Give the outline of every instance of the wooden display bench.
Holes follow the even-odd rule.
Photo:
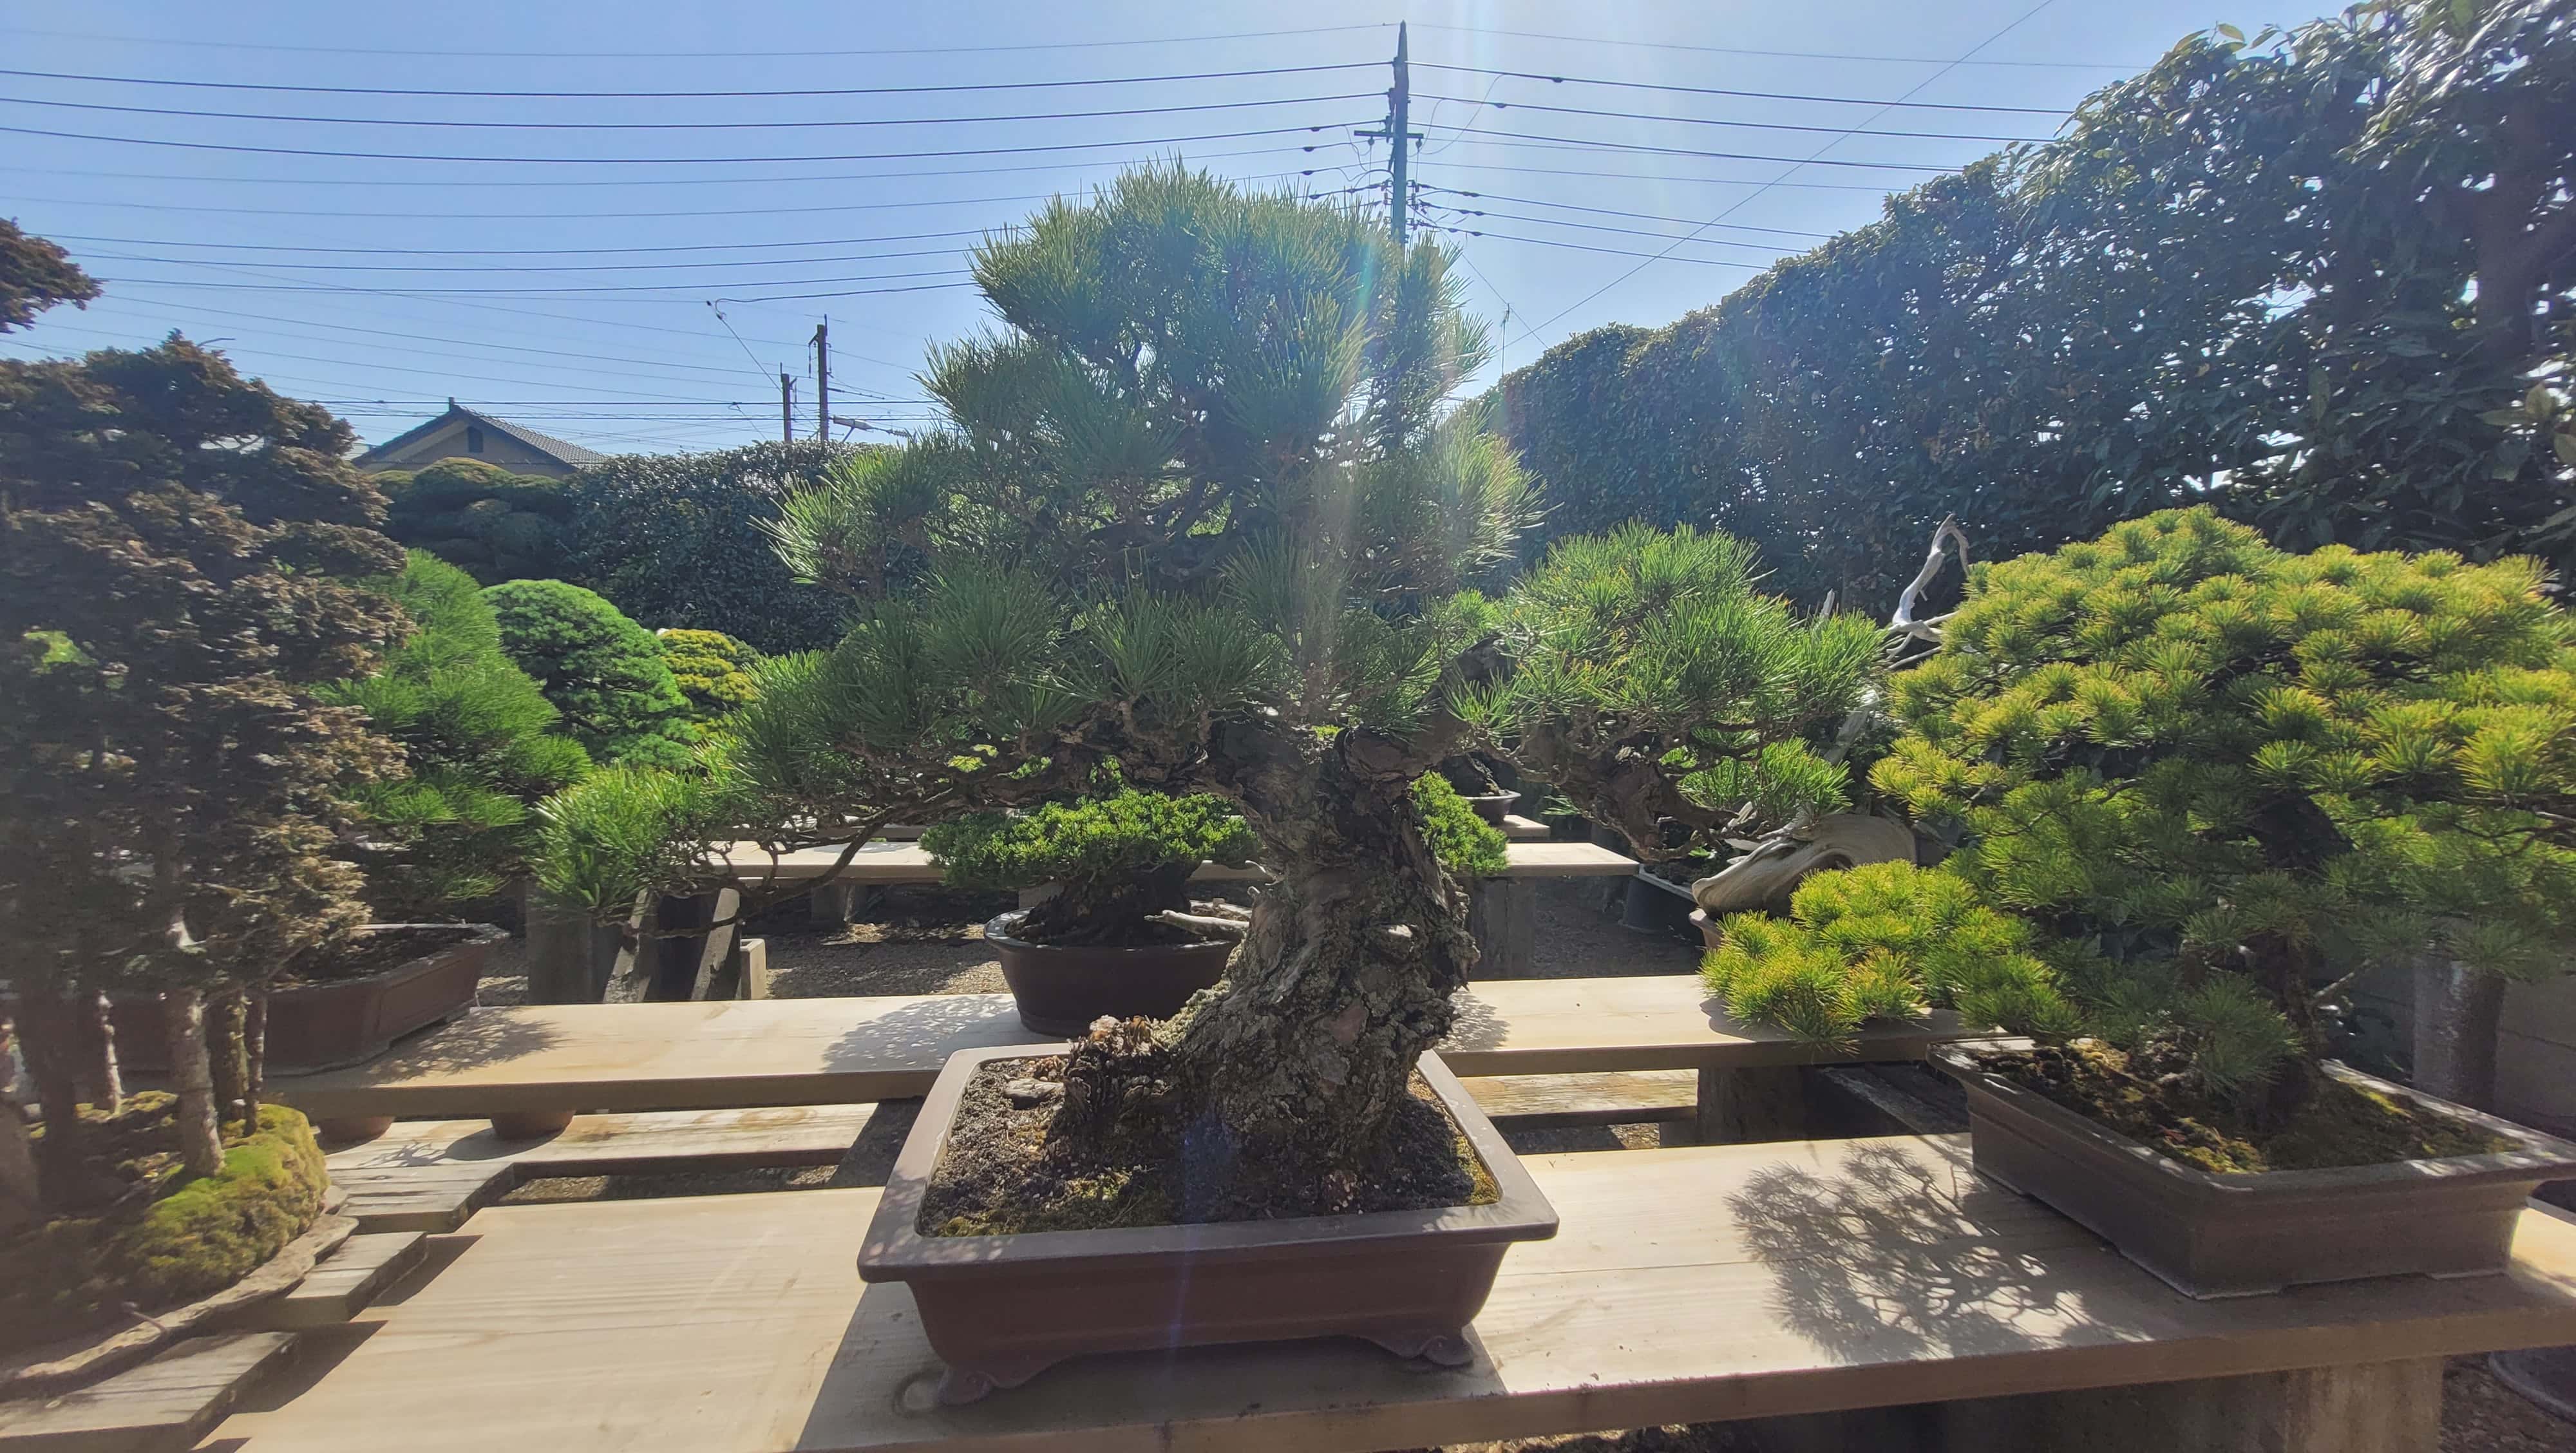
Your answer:
[[[347,1139],[382,1133],[394,1120],[489,1118],[506,1134],[523,1137],[561,1128],[575,1113],[721,1109],[858,1103],[923,1095],[948,1057],[959,1050],[1039,1041],[1020,1024],[1008,994],[553,1006],[480,1009],[360,1067],[274,1080],[271,1095],[322,1122],[326,1137]],[[1802,1044],[1784,1031],[1735,1023],[1714,1005],[1693,975],[1478,982],[1461,993],[1459,1021],[1441,1054],[1461,1078],[1680,1070],[1698,1073],[1697,1137],[1703,1141],[1799,1138],[1806,1134],[1799,1065],[1921,1059],[1933,1043],[1956,1036],[1954,1022],[1872,1027],[1844,1053]]]
[[[901,1285],[862,1286],[853,1261],[878,1193],[862,1189],[484,1209],[473,1218],[461,1254],[384,1307],[355,1346],[312,1353],[293,1382],[254,1392],[200,1447],[230,1453],[384,1453],[471,1448],[481,1453],[821,1453],[825,1450],[1102,1453],[1146,1447],[1231,1453],[1352,1453],[1677,1422],[1759,1420],[1788,1447],[2113,1453],[2434,1453],[2444,1356],[2576,1340],[2576,1226],[2536,1209],[2524,1217],[2510,1274],[2449,1281],[2399,1279],[2216,1302],[2186,1300],[2055,1214],[1973,1176],[1962,1137],[1899,1138],[1529,1158],[1563,1222],[1557,1238],[1516,1248],[1472,1333],[1473,1364],[1444,1371],[1341,1340],[1078,1359],[973,1407],[938,1408],[928,1396],[939,1372]]]

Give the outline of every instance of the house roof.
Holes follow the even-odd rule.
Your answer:
[[[608,456],[462,406],[451,398],[446,412],[365,451],[355,461],[361,468],[451,423],[464,422],[480,424],[576,469],[604,461]]]

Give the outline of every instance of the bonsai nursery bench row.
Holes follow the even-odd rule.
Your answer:
[[[904,1286],[860,1284],[853,1262],[879,1193],[862,1189],[493,1208],[477,1213],[455,1259],[370,1314],[372,1332],[303,1389],[233,1414],[204,1446],[234,1453],[437,1449],[729,1453],[881,1449],[1089,1453],[1138,1448],[1349,1453],[1677,1422],[1763,1420],[1790,1445],[1898,1450],[2086,1449],[2088,1453],[2433,1453],[2445,1356],[2576,1340],[2576,1225],[2537,1208],[2524,1215],[2508,1275],[2348,1283],[2223,1302],[2187,1300],[2049,1210],[1973,1176],[1962,1136],[1936,1136],[1532,1157],[1526,1163],[1563,1220],[1555,1239],[1516,1247],[1471,1334],[1473,1363],[1447,1372],[1340,1339],[1081,1358],[969,1407],[937,1407],[928,1395],[939,1374]]]
[[[1021,1024],[1008,994],[982,994],[605,1005],[542,1005],[478,1010],[362,1066],[275,1080],[270,1093],[318,1120],[335,1139],[378,1134],[395,1119],[487,1118],[514,1137],[559,1130],[575,1113],[836,1105],[921,1096],[951,1054],[964,1049],[1043,1042]],[[1843,1051],[1803,1044],[1783,1031],[1737,1024],[1713,1006],[1694,975],[1618,978],[1476,981],[1463,992],[1458,1025],[1440,1053],[1460,1077],[1609,1074],[1677,1070],[1697,1073],[1694,1127],[1701,1141],[1776,1139],[1804,1124],[1798,1065],[1921,1059],[1933,1043],[1956,1035],[1953,1021],[1871,1028]]]

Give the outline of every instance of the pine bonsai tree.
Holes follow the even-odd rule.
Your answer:
[[[1072,1155],[1107,1133],[1191,1144],[1191,1216],[1250,1201],[1278,1214],[1346,1208],[1408,1105],[1413,1062],[1448,1031],[1474,954],[1464,885],[1436,860],[1412,784],[1476,735],[1462,712],[1509,669],[1488,638],[1488,605],[1456,594],[1508,559],[1529,500],[1518,466],[1474,416],[1441,407],[1485,349],[1435,246],[1401,251],[1356,211],[1239,189],[1178,167],[1130,173],[1088,204],[1060,202],[977,252],[973,272],[1002,326],[935,352],[926,379],[951,425],[865,466],[843,470],[783,513],[787,557],[818,576],[871,569],[894,541],[922,556],[922,584],[837,578],[857,622],[831,653],[782,662],[735,726],[725,818],[730,835],[865,831],[899,815],[941,818],[1074,796],[1109,765],[1139,790],[1220,795],[1239,810],[1272,870],[1227,984],[1150,1032],[1097,1037],[1077,1051],[1055,1139]],[[706,823],[709,799],[626,779],[577,786],[552,808],[562,824]],[[563,845],[607,898],[651,855],[605,831]]]
[[[100,989],[161,994],[171,1029],[179,1143],[188,1173],[211,1176],[221,1165],[215,1069],[240,1063],[245,1079],[221,1098],[257,1105],[259,1004],[269,978],[304,956],[327,951],[364,922],[356,871],[339,856],[352,823],[339,795],[346,783],[400,770],[397,756],[350,709],[319,704],[318,684],[367,671],[400,617],[390,601],[345,582],[398,569],[401,556],[373,527],[383,501],[343,459],[354,439],[338,419],[241,378],[223,358],[174,336],[153,350],[96,352],[77,362],[0,361],[0,925],[20,949],[10,965],[25,1046],[45,1105],[45,1189],[58,1207],[86,1198],[79,1081],[97,1042],[79,1020]],[[209,1059],[204,1023],[207,1000],[246,1000],[247,1047],[228,1024],[223,1055]]]
[[[1892,707],[1907,731],[1873,773],[1874,784],[1959,847],[1945,864],[1996,906],[2030,917],[2069,948],[2052,954],[2085,1014],[2114,1045],[2168,1059],[2217,1099],[2273,1123],[2311,1090],[2333,1007],[2354,967],[2431,944],[2496,980],[2558,972],[2576,898],[2576,632],[2528,558],[2471,566],[2450,554],[2285,553],[2203,509],[2154,514],[2058,551],[1979,567],[1934,656],[1893,678]]]
[[[319,694],[325,702],[362,709],[374,731],[403,747],[409,772],[405,779],[362,785],[354,799],[370,823],[359,854],[371,907],[380,921],[439,916],[449,904],[489,895],[523,867],[532,839],[529,805],[581,777],[589,761],[578,742],[553,732],[559,714],[534,681],[502,652],[498,619],[471,575],[418,549],[386,590],[412,620],[414,631],[373,676],[335,684]]]
[[[537,682],[561,715],[565,730],[597,761],[659,767],[685,765],[692,736],[687,723],[687,705],[654,637],[598,594],[557,580],[518,580],[487,588],[483,596],[497,617],[502,649]]]
[[[1187,912],[1190,876],[1207,860],[1242,867],[1255,849],[1251,834],[1226,802],[1208,794],[1171,797],[1129,789],[1076,803],[1048,803],[1018,814],[978,814],[927,828],[921,844],[941,866],[948,886],[971,889],[1022,889],[1055,883],[1060,891],[1031,908],[1016,935],[1035,943],[1119,947],[1195,940],[1199,934],[1158,919],[1157,915]]]
[[[762,657],[748,645],[719,631],[684,629],[664,629],[655,634],[666,663],[688,706],[693,724],[703,731],[713,723],[750,702],[758,694],[754,671]]]

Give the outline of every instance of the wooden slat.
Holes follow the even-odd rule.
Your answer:
[[[0,1403],[0,1453],[139,1453],[185,1446],[216,1421],[248,1384],[289,1353],[295,1339],[288,1333],[270,1331],[233,1333],[183,1341],[146,1363],[86,1388],[45,1401]]]
[[[1489,1076],[1461,1081],[1488,1117],[1518,1128],[1561,1128],[1693,1120],[1697,1105],[1697,1073],[1688,1069],[1580,1074]]]
[[[1513,841],[1507,845],[1509,865],[1500,877],[1564,877],[1625,876],[1635,871],[1636,860],[1588,842]],[[772,857],[755,843],[733,843],[725,861],[750,889],[805,882],[830,875],[840,856],[838,848],[801,849]],[[865,844],[838,876],[839,882],[882,885],[938,883],[942,874],[928,853],[916,844],[875,841]],[[1231,868],[1212,863],[1203,865],[1194,878],[1199,881],[1257,881],[1268,875],[1260,868]]]
[[[500,1199],[516,1184],[519,1173],[511,1161],[502,1160],[485,1163],[464,1162],[330,1171],[333,1184],[349,1194],[343,1211],[356,1219],[361,1233],[453,1231],[478,1209]]]
[[[380,1293],[419,1262],[426,1246],[426,1234],[420,1231],[370,1232],[355,1235],[286,1294],[250,1307],[231,1324],[246,1329],[293,1331],[345,1323],[365,1308]]]
[[[319,1118],[488,1116],[499,1112],[676,1110],[853,1103],[923,1095],[949,1055],[961,1049],[1034,1042],[1006,994],[524,1007],[481,1009],[363,1066],[273,1081],[274,1097]],[[1478,981],[1461,995],[1458,1025],[1441,1052],[1461,1076],[1781,1065],[1918,1058],[1955,1028],[1951,1022],[1873,1027],[1846,1056],[1819,1050],[1777,1030],[1736,1024],[1717,1011],[1693,975],[1654,975],[1623,978]]]
[[[965,1409],[925,1406],[936,1367],[902,1287],[861,1287],[851,1263],[876,1197],[866,1190],[493,1209],[477,1219],[475,1241],[320,1382],[281,1409],[234,1416],[217,1431],[247,1453],[476,1449],[476,1453],[761,1453],[904,1449],[958,1453],[1120,1453],[1140,1447],[1234,1453],[1350,1453],[1602,1428],[1744,1418],[2408,1359],[2576,1340],[2576,1227],[2528,1214],[2508,1277],[2369,1282],[2204,1304],[2185,1299],[2036,1204],[1974,1180],[1958,1140],[1884,1140],[1535,1158],[1529,1164],[1564,1221],[1556,1240],[1515,1247],[1472,1335],[1474,1364],[1434,1373],[1356,1343],[1333,1341],[1083,1359]]]
[[[400,1122],[385,1136],[331,1153],[326,1159],[335,1181],[348,1172],[386,1172],[439,1164],[514,1163],[522,1177],[645,1173],[673,1169],[710,1170],[836,1164],[861,1135],[877,1107],[871,1103],[726,1110],[579,1115],[561,1132],[540,1141],[501,1141],[484,1119]]]

